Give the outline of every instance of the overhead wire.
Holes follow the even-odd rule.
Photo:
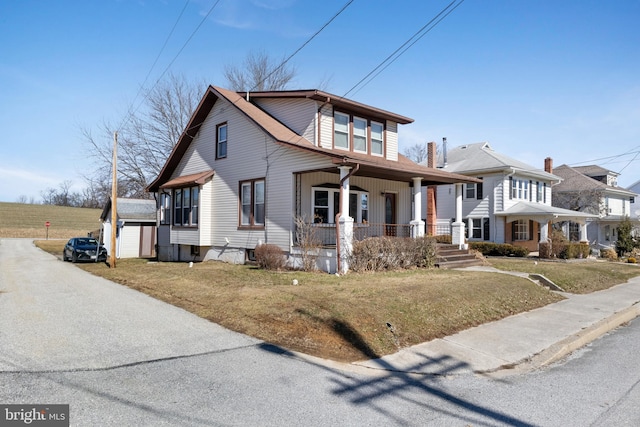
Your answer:
[[[172,28],[166,38],[161,48],[149,70],[143,82],[137,92],[132,103],[125,119],[123,119],[123,123],[119,126],[119,129],[123,128],[133,114],[132,107],[135,105],[138,98],[144,89],[147,82],[150,76],[158,62],[174,32],[185,11],[187,7],[191,0],[186,0],[186,1],[175,22]],[[136,108],[134,111],[138,110]]]
[[[453,11],[465,1],[463,0],[454,0],[446,6],[435,16],[430,20],[399,47],[387,57],[343,95],[344,98],[350,93],[354,91],[358,86],[362,85],[358,90],[360,90],[368,84],[390,65],[394,62],[418,41],[428,33]]]
[[[148,93],[141,102],[139,106],[132,111],[130,111],[127,118],[123,122],[119,130],[126,124],[137,111],[145,100],[147,100],[151,91],[155,88],[165,75],[179,56],[190,42],[195,35],[219,3],[221,0],[217,0],[211,7],[191,34],[187,39],[182,46],[157,79],[148,91]]]

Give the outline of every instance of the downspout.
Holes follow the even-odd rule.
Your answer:
[[[340,249],[340,232],[339,219],[342,215],[344,207],[342,202],[343,190],[343,183],[358,171],[360,166],[359,163],[356,163],[355,168],[350,171],[345,177],[341,178],[339,191],[340,197],[339,212],[335,215],[336,235],[336,245],[337,267],[337,273],[341,272]]]

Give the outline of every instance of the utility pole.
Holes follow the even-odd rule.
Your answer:
[[[111,233],[109,261],[110,268],[116,268],[116,243],[117,221],[117,130],[114,134],[113,158],[112,161],[112,181],[111,204]]]

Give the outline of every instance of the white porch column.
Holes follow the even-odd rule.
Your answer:
[[[425,233],[425,222],[421,218],[422,196],[421,185],[422,177],[414,177],[413,180],[413,217],[410,223],[411,227],[411,237],[416,238],[423,237]]]
[[[339,241],[336,243],[339,245],[340,257],[340,274],[345,274],[349,268],[349,257],[352,251],[353,246],[352,242],[353,236],[353,218],[349,216],[349,195],[350,187],[348,175],[351,167],[344,166],[340,166],[340,177],[342,185],[341,190],[341,198],[340,203],[342,214],[338,220],[338,225],[340,229]]]
[[[545,243],[547,242],[549,238],[548,227],[548,221],[543,221],[545,222],[539,222],[540,226],[540,238],[539,243]]]
[[[588,242],[587,229],[587,224],[586,222],[584,223],[580,223],[580,241],[583,242]]]
[[[456,214],[455,221],[452,225],[452,244],[458,245],[461,249],[466,247],[465,240],[465,225],[462,219],[462,198],[463,184],[459,183],[455,183],[455,210]]]

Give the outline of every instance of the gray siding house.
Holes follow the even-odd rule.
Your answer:
[[[596,165],[573,167],[562,165],[554,169],[555,174],[563,178],[562,182],[554,188],[554,204],[566,208],[594,214],[595,219],[589,223],[589,233],[591,246],[597,249],[614,248],[617,240],[617,232],[620,222],[626,217],[633,219],[635,214],[637,219],[637,207],[634,212],[633,204],[638,194],[633,191],[617,186],[618,173],[609,170]]]
[[[253,250],[262,242],[277,245],[286,253],[292,266],[298,265],[299,248],[296,239],[296,218],[303,218],[317,230],[323,244],[318,263],[320,269],[331,272],[348,270],[347,254],[354,239],[379,235],[402,236],[423,236],[421,186],[478,181],[473,178],[419,165],[398,153],[398,127],[413,122],[410,118],[317,90],[283,91],[238,93],[210,85],[158,177],[147,188],[157,195],[158,259],[168,261],[222,260],[239,264],[253,258]]]

